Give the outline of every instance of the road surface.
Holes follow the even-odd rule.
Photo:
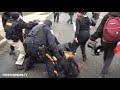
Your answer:
[[[0,78],[33,78],[48,78],[48,76],[46,70],[45,64],[38,64],[40,63],[35,64],[35,68],[34,68],[31,70],[26,72],[23,70],[16,70],[15,65],[15,59],[18,58],[14,56],[10,56],[9,53],[10,49],[9,48],[9,44],[7,44],[7,45],[0,49]],[[77,53],[75,57],[75,59],[78,64],[81,71],[81,72],[77,78],[98,78],[100,73],[103,66],[103,54],[99,56],[93,56],[92,53],[91,49],[87,48],[87,45],[86,48],[87,56],[88,60],[85,62],[82,61],[82,57],[80,48],[78,48]],[[72,42],[74,37],[75,30],[74,29],[74,24],[67,24],[67,19],[68,21],[69,17],[67,13],[61,13],[60,15],[60,19],[59,23],[55,23],[53,19],[53,14],[50,15],[47,19],[51,20],[53,23],[53,24],[52,28],[57,38],[61,44],[64,43],[68,42]],[[106,78],[120,78],[120,57],[119,55],[115,55],[114,59],[111,65],[109,70],[109,74],[106,75]],[[91,30],[91,34],[95,32],[96,28],[99,24],[102,18],[102,17],[106,14],[102,12],[100,18],[96,27],[92,27]],[[9,77],[4,75],[7,74],[23,74],[26,76],[9,76]],[[73,21],[75,24],[75,17],[74,15]],[[86,14],[91,17],[91,13]],[[100,39],[96,40],[99,42],[100,42]]]

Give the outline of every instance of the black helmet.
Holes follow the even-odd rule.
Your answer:
[[[12,19],[17,20],[19,18],[20,14],[21,13],[15,12],[11,12],[10,14]]]
[[[50,27],[51,25],[52,27],[52,22],[49,20],[45,20],[42,22]]]

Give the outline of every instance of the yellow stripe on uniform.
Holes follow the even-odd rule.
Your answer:
[[[55,64],[52,57],[48,54],[45,55],[51,60],[53,64]]]
[[[12,26],[12,23],[8,22],[5,24],[8,26]]]
[[[55,70],[54,69],[54,73],[58,76],[58,72]]]

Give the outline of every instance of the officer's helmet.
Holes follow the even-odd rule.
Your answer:
[[[11,12],[11,14],[10,14],[12,19],[17,20],[19,18],[20,14],[21,13],[15,12]]]
[[[45,20],[42,22],[50,27],[52,26],[52,22],[49,20]]]

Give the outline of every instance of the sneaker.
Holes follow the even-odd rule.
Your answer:
[[[19,70],[23,70],[25,68],[21,65],[16,65],[16,69]]]

